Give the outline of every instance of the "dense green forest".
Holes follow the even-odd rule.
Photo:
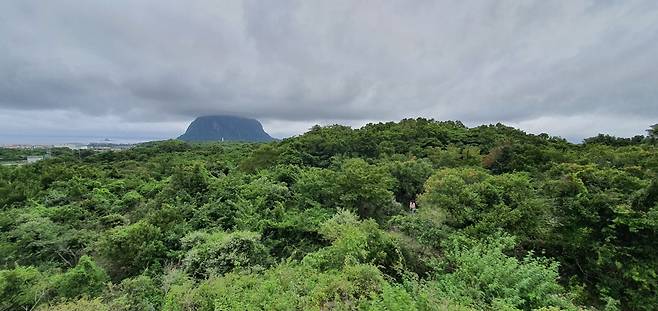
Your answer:
[[[533,135],[500,124],[468,128],[459,122],[407,119],[397,123],[370,124],[358,130],[342,126],[314,127],[304,135],[266,144],[153,142],[120,152],[79,152],[66,149],[52,150],[52,157],[34,164],[0,168],[0,310],[560,310],[658,310],[658,152],[656,127],[645,136],[624,139],[600,134],[577,145],[545,134]],[[417,212],[410,211],[409,201],[417,201]]]

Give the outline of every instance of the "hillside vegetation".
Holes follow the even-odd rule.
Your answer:
[[[649,136],[625,139],[602,135],[577,145],[545,134],[533,135],[502,125],[467,128],[460,123],[408,118],[398,123],[371,124],[357,130],[342,126],[315,127],[302,136],[265,144],[159,142],[145,144],[123,152],[79,152],[66,149],[52,150],[53,157],[30,165],[0,168],[0,310],[511,310],[658,310],[658,149],[654,130]],[[409,201],[417,201],[417,212],[410,212]]]

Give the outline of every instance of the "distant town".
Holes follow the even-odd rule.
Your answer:
[[[101,151],[118,151],[130,149],[138,144],[130,144],[116,143],[102,142],[100,143],[89,143],[85,144],[81,143],[51,144],[8,144],[0,145],[0,148],[26,152],[26,154],[18,157],[12,156],[8,158],[3,158],[0,153],[0,165],[21,165],[34,163],[51,157],[51,150],[58,148],[67,148],[73,150]]]
[[[41,149],[64,148],[68,148],[72,150],[85,150],[108,151],[110,150],[115,151],[125,150],[131,148],[137,144],[128,144],[106,143],[89,143],[85,144],[81,143],[67,143],[65,144],[8,144],[0,145],[0,147],[10,149],[36,150]]]

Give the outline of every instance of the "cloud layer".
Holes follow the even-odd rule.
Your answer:
[[[635,135],[658,119],[658,1],[492,1],[485,4],[466,1],[184,1],[155,0],[151,1],[13,0],[0,2],[0,119],[0,135],[21,135],[29,132],[66,133],[83,131],[97,135],[176,136],[195,115],[229,113],[262,119],[267,129],[278,137],[299,133],[314,123],[345,123],[357,126],[371,120],[391,120],[419,116],[441,119],[459,119],[470,125],[494,122],[508,123],[536,132],[548,132],[576,140],[602,131],[618,135]]]

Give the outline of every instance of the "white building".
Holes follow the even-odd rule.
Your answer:
[[[39,161],[44,159],[44,156],[27,156],[26,159],[28,164],[33,163],[35,163]]]
[[[67,144],[62,144],[54,145],[54,147],[59,148],[68,148],[72,150],[83,150],[87,149],[87,145],[86,144],[76,143],[65,143]]]

